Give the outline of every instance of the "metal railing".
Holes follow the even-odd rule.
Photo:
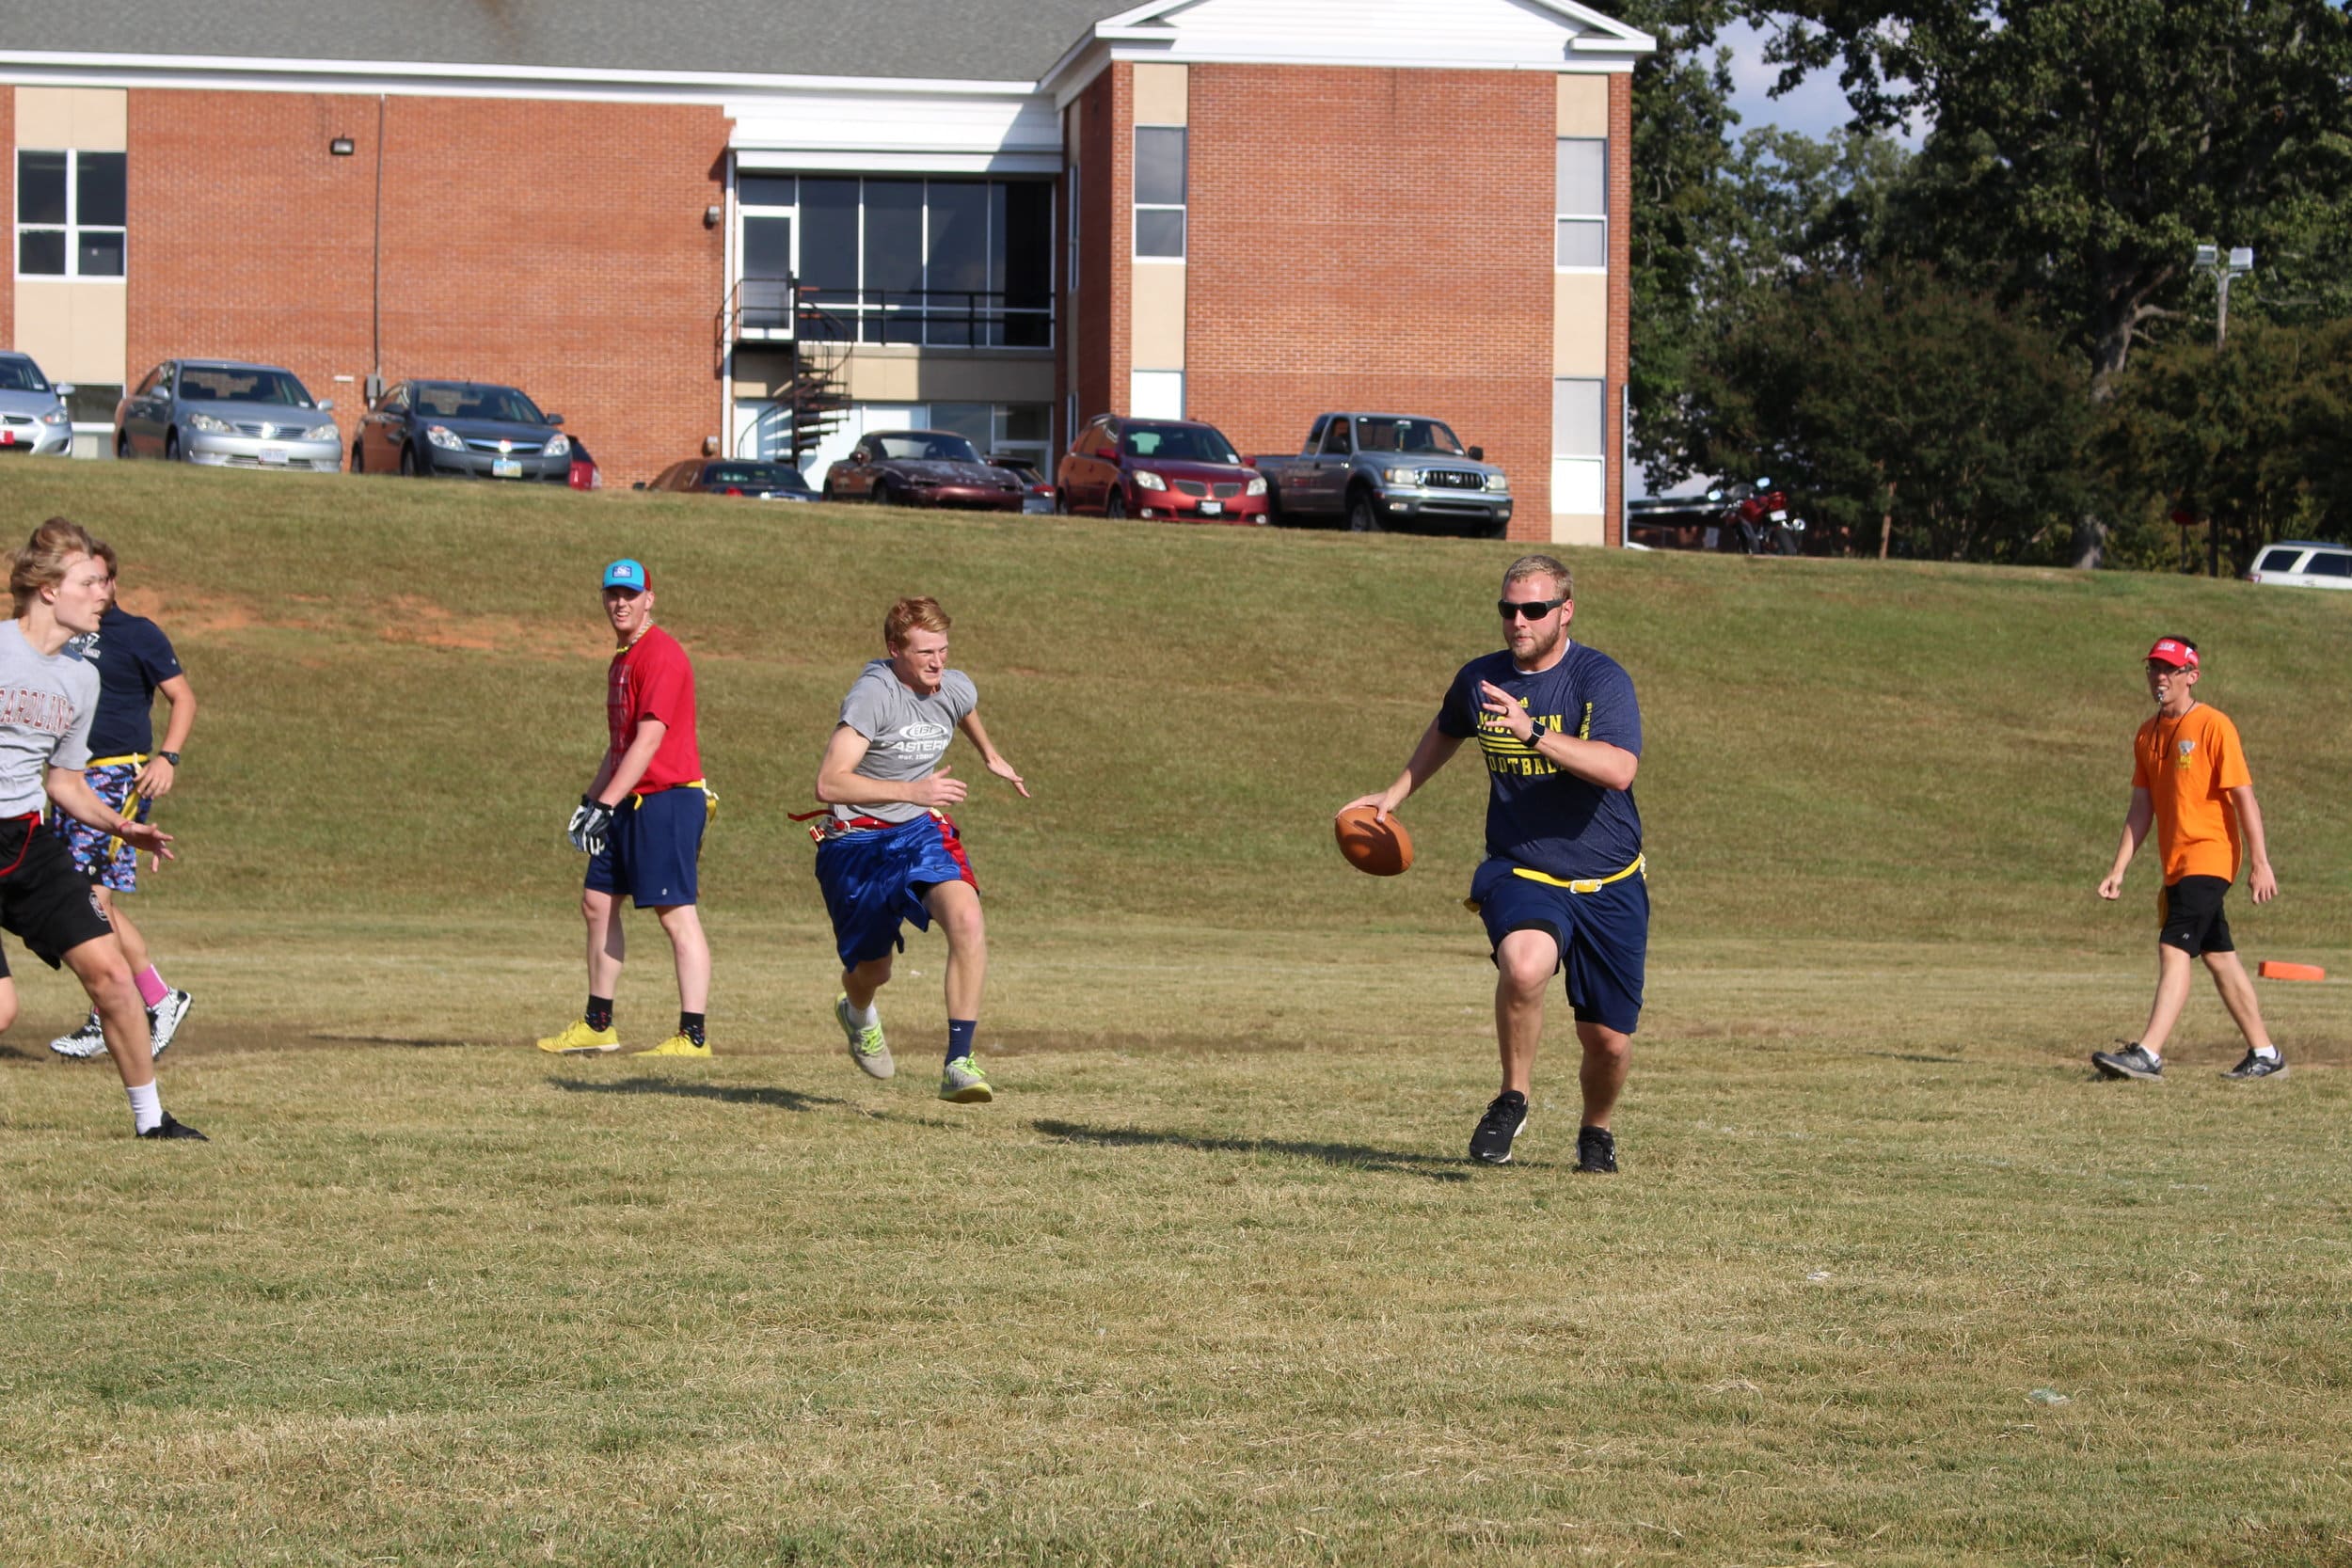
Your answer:
[[[837,290],[804,284],[793,278],[745,277],[732,290],[723,315],[735,341],[845,340],[866,344],[1027,349],[1050,349],[1054,343],[1054,305],[1050,296],[972,290]]]

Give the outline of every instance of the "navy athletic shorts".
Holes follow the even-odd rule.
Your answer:
[[[918,930],[928,929],[931,916],[922,898],[934,885],[960,880],[977,887],[953,821],[944,816],[928,814],[900,825],[837,833],[818,846],[815,869],[834,930],[839,957],[846,969],[905,948],[901,924],[910,920]]]
[[[683,784],[624,801],[614,816],[604,850],[590,859],[584,881],[587,889],[612,895],[627,894],[638,909],[694,905],[698,896],[697,860],[708,815],[704,790]]]
[[[1645,873],[1636,873],[1585,894],[1517,875],[1509,861],[1488,860],[1474,874],[1471,895],[1495,949],[1512,932],[1530,929],[1546,931],[1555,940],[1575,1019],[1632,1036],[1636,1029],[1643,999],[1649,908]]]

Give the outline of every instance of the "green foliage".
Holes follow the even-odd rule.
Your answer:
[[[2088,410],[2079,372],[2041,332],[2002,313],[1988,298],[1954,287],[1921,266],[1899,266],[1851,278],[1809,274],[1758,296],[1753,310],[1700,358],[1689,404],[1704,464],[1722,473],[1769,472],[1793,492],[1835,548],[1865,553],[2002,562],[2046,561],[2079,499],[2074,457]]]
[[[2117,544],[2144,563],[2199,567],[2201,554],[2232,576],[2244,570],[2263,546],[2280,537],[2352,538],[2352,320],[2311,327],[2275,326],[2256,320],[2233,328],[2223,349],[2202,341],[2173,342],[2139,358],[2119,382],[2097,444],[2098,458],[2134,528]],[[2169,517],[2175,510],[2196,518],[2206,551],[2183,550]]]
[[[1922,119],[1930,129],[1888,235],[1899,250],[2039,308],[2087,356],[2102,390],[2140,337],[2210,303],[2213,292],[2188,267],[2197,242],[2254,246],[2269,266],[2259,288],[2309,311],[2343,310],[2352,221],[2352,17],[2327,0],[1814,0],[1793,7],[1771,51],[1794,76],[1837,63],[1859,125],[1876,130]]]

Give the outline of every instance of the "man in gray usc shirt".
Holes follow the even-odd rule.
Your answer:
[[[40,825],[45,800],[71,817],[131,846],[169,858],[170,837],[151,824],[134,822],[102,801],[87,783],[87,740],[101,685],[97,669],[66,647],[75,636],[96,631],[107,600],[105,569],[87,532],[68,519],[51,518],[8,560],[14,618],[0,626],[0,928],[14,933],[38,958],[74,971],[104,1025],[107,1050],[118,1067],[132,1107],[135,1133],[142,1138],[200,1140],[202,1135],[163,1111],[155,1080],[147,1014],[117,935],[62,840]],[[0,1030],[14,1021],[18,1006],[15,986],[0,956]]]
[[[958,729],[978,749],[985,768],[1028,797],[1023,778],[994,748],[977,714],[977,690],[967,674],[946,667],[950,620],[934,599],[899,599],[884,618],[886,657],[868,662],[847,695],[820,766],[816,793],[829,809],[813,833],[818,844],[816,871],[834,927],[844,974],[834,1011],[854,1061],[872,1077],[888,1078],[896,1071],[874,1006],[876,992],[890,977],[894,955],[904,948],[903,921],[924,930],[937,917],[950,949],[945,977],[949,1037],[939,1097],[959,1104],[989,1101],[993,1092],[972,1053],[986,966],[986,939],[977,882],[948,808],[963,800],[967,787],[941,761]]]

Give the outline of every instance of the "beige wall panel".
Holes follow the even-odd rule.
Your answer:
[[[16,146],[39,150],[73,150],[98,151],[122,151],[127,150],[127,93],[121,88],[50,88],[26,87],[16,89]]]
[[[756,350],[738,347],[734,356],[732,384],[735,397],[740,400],[766,400],[783,391],[789,383],[792,361],[789,354],[771,349]]]
[[[1557,136],[1604,138],[1609,135],[1609,77],[1604,74],[1563,73],[1557,77]]]
[[[1132,307],[1132,364],[1135,369],[1181,371],[1185,368],[1186,265],[1173,262],[1140,262],[1133,268]]]
[[[1608,277],[1597,274],[1554,273],[1553,375],[1601,378],[1607,373]]]
[[[111,384],[125,382],[127,349],[127,295],[120,282],[87,282],[67,279],[18,279],[14,285],[15,348],[31,355],[53,380]]]
[[[863,403],[925,403],[937,402],[1052,404],[1056,383],[1051,357],[983,358],[967,355],[907,354],[888,356],[861,350],[850,356],[847,368],[850,396]],[[739,372],[739,396],[744,396],[742,377]],[[748,395],[765,395],[763,386]]]
[[[1604,519],[1597,515],[1588,515],[1554,514],[1551,518],[1551,542],[1562,545],[1601,546],[1605,542]]]
[[[1188,125],[1188,67],[1181,64],[1138,63],[1134,68],[1135,123],[1148,125]]]

